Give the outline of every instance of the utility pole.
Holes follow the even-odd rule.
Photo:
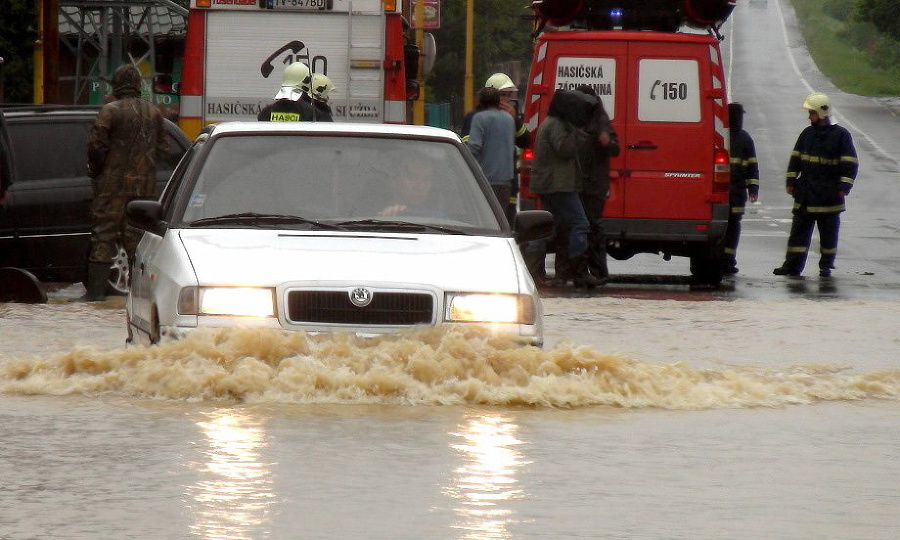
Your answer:
[[[466,0],[466,34],[465,57],[464,105],[465,112],[471,111],[474,105],[473,98],[473,51],[474,29],[474,4],[475,0]]]
[[[59,0],[41,0],[38,13],[38,39],[35,44],[34,53],[34,102],[39,104],[44,103],[57,103],[59,98],[59,88],[58,84],[59,74]]]
[[[420,84],[418,97],[413,105],[413,125],[425,125],[425,89],[423,73],[423,63],[421,60],[421,51],[423,50],[424,36],[424,0],[415,0],[415,5],[413,17],[415,22],[415,34],[416,44],[420,53],[419,70],[418,77]]]

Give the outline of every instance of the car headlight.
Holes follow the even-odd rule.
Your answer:
[[[492,294],[476,293],[452,293],[447,296],[445,319],[450,322],[514,323],[527,324],[535,324],[535,309],[533,297],[526,295]]]
[[[186,287],[181,290],[178,303],[178,310],[179,314],[196,315],[218,315],[268,317],[274,316],[274,289],[266,288],[224,287]]]

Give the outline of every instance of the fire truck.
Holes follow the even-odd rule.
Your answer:
[[[610,160],[610,185],[603,216],[608,255],[621,261],[640,253],[690,257],[691,276],[704,283],[718,284],[723,277],[719,259],[727,223],[730,168],[726,78],[720,48],[720,27],[734,9],[735,0],[545,0],[533,2],[536,30],[533,56],[525,97],[524,113],[526,124],[534,135],[545,117],[555,90],[590,85],[599,96],[619,137],[621,152]],[[526,207],[537,203],[537,197],[530,193],[531,153],[526,149],[520,170],[520,202]]]
[[[188,18],[180,88],[179,125],[193,138],[208,124],[227,120],[255,120],[260,108],[271,102],[281,84],[284,68],[292,62],[303,61],[315,72],[329,76],[335,87],[329,99],[335,121],[407,123],[407,81],[413,82],[418,66],[418,49],[407,43],[400,0],[191,0]]]

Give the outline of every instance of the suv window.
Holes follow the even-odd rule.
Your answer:
[[[12,150],[16,159],[17,181],[31,181],[52,178],[73,178],[86,176],[87,167],[86,145],[91,124],[83,121],[75,122],[40,123],[10,122],[8,128]],[[48,145],[53,145],[53,158],[48,160]],[[65,144],[53,144],[54,140]]]

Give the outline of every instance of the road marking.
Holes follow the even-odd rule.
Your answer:
[[[811,94],[816,91],[809,83],[800,71],[793,54],[789,45],[786,23],[783,15],[780,0],[775,0],[778,15],[783,35],[784,43],[788,53],[788,57],[795,72],[800,80]],[[883,149],[866,133],[853,124],[849,119],[845,119],[844,123],[858,133],[878,152],[886,159],[897,164],[891,155]],[[834,117],[838,117],[837,113],[834,113]]]

